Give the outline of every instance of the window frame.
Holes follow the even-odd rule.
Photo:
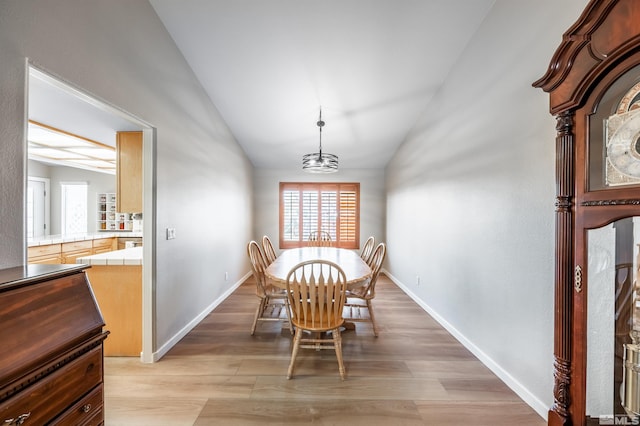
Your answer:
[[[89,204],[88,206],[89,183],[85,181],[74,181],[72,182],[60,182],[61,200],[60,206],[61,218],[61,234],[65,235],[82,234],[86,234],[88,231],[88,219],[89,215],[88,212]],[[83,189],[83,197],[81,198],[83,202],[82,209],[83,216],[82,220],[77,222],[81,229],[76,232],[67,232],[71,226],[67,222],[70,212],[69,210],[75,208],[67,200],[68,194],[66,189],[70,188],[78,187]]]
[[[317,231],[328,230],[323,227],[322,200],[321,191],[333,191],[337,193],[335,205],[336,214],[335,230],[336,238],[333,243],[334,247],[350,249],[359,249],[360,231],[360,183],[356,182],[280,182],[279,187],[279,249],[285,249],[303,247],[307,246],[306,236],[303,232],[303,192],[318,191]],[[298,241],[285,240],[284,236],[285,226],[285,200],[283,195],[285,191],[298,191],[300,195],[298,197],[299,206],[298,211],[299,237]],[[345,240],[341,238],[341,223],[345,221],[343,216],[347,219],[353,220],[354,224],[349,227],[349,232],[354,234],[354,239]],[[355,193],[355,200],[353,208],[345,209],[340,207],[342,193]],[[349,216],[344,213],[351,213]]]

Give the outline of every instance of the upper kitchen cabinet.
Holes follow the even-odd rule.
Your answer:
[[[126,131],[117,133],[117,164],[116,183],[117,187],[116,192],[117,196],[116,205],[116,210],[120,212],[139,213],[143,212],[142,207],[142,196],[143,192],[142,179],[142,149],[143,137],[141,131]]]

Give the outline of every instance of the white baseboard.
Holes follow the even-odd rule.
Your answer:
[[[198,315],[156,351],[152,355],[153,362],[160,360],[163,356],[196,326],[210,313],[226,299],[247,279],[251,276],[251,272],[249,272],[234,284],[211,304],[207,307]]]
[[[411,290],[385,269],[381,271],[386,275],[400,288],[431,316],[456,339],[486,366],[525,402],[543,418],[547,420],[549,407],[546,405],[491,358],[428,305],[422,300],[417,297]]]

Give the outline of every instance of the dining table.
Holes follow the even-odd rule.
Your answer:
[[[289,271],[299,263],[312,260],[321,260],[330,261],[340,266],[345,273],[347,288],[353,288],[362,285],[372,274],[371,268],[367,264],[355,251],[347,249],[332,247],[300,247],[302,248],[285,249],[281,253],[265,270],[265,274],[272,284],[280,288],[286,288],[286,281]]]

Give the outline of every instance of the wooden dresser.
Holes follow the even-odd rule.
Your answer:
[[[85,273],[86,265],[55,265],[36,264],[0,270],[0,426],[25,425],[100,425],[104,423],[103,394],[103,342],[109,332],[103,331],[104,322]]]

